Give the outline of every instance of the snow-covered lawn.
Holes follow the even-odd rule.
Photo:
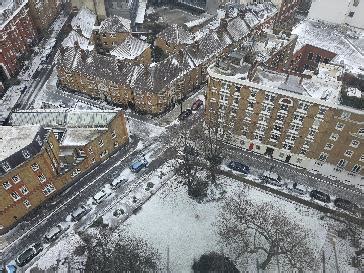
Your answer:
[[[161,253],[164,265],[167,261],[167,252],[169,252],[170,268],[171,272],[191,272],[191,266],[194,260],[199,258],[202,254],[212,251],[228,253],[221,246],[217,232],[216,221],[223,203],[224,198],[235,195],[243,189],[251,200],[256,203],[271,202],[278,208],[286,212],[289,217],[296,223],[302,224],[312,232],[311,246],[319,260],[324,251],[326,260],[326,271],[331,272],[336,272],[336,261],[333,248],[332,237],[336,240],[336,248],[340,272],[357,272],[347,264],[354,251],[349,242],[332,235],[337,223],[321,213],[306,207],[280,199],[263,191],[245,186],[240,182],[223,177],[219,177],[219,183],[226,192],[223,199],[218,198],[202,203],[198,203],[188,197],[186,188],[176,187],[179,178],[173,174],[173,162],[169,162],[142,181],[139,187],[135,188],[133,192],[119,202],[108,212],[103,215],[104,222],[115,228],[114,235],[126,233],[142,238]],[[44,269],[56,263],[56,257],[63,261],[70,255],[78,243],[79,237],[71,230],[67,237],[49,249],[35,264]],[[256,272],[256,263],[255,258],[243,265],[237,265],[240,271]],[[150,191],[145,190],[149,181],[154,184],[152,191],[157,193],[150,198]],[[114,216],[113,212],[118,209],[124,210],[123,216]],[[210,196],[221,197],[220,192],[216,190],[210,192]],[[138,204],[143,204],[139,212],[134,212]],[[59,252],[63,245],[67,251]],[[126,173],[122,173],[119,178],[125,177]],[[136,195],[137,203],[133,200]]]

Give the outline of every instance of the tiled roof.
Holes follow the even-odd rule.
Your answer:
[[[193,35],[182,27],[182,26],[175,24],[170,26],[165,29],[160,33],[157,36],[168,43],[173,44],[192,44],[194,39]]]
[[[234,41],[238,41],[248,34],[249,33],[249,29],[246,23],[240,17],[236,17],[228,22],[227,30],[229,34],[230,34]]]
[[[75,44],[77,42],[79,46],[83,49],[88,49],[89,45],[89,40],[86,38],[77,33],[76,31],[72,30],[62,43],[62,46],[65,47],[73,47]]]
[[[110,54],[116,57],[116,59],[120,60],[129,59],[127,60],[132,60],[141,55],[146,49],[150,47],[151,46],[147,43],[139,39],[132,37],[134,36],[129,36],[123,43],[111,51]]]
[[[106,18],[101,24],[99,30],[100,33],[116,33],[131,32],[131,21],[122,17],[114,15],[114,16]]]
[[[81,8],[77,15],[72,19],[71,24],[72,28],[77,31],[81,31],[79,32],[85,37],[89,39],[91,37],[92,31],[96,21],[96,15],[90,10],[84,7],[82,8]]]

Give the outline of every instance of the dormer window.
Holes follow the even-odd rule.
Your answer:
[[[22,153],[25,159],[26,157],[26,159],[30,158],[30,152],[29,154],[28,150],[23,150]]]
[[[16,175],[12,177],[12,179],[14,182],[15,183],[19,183],[21,180],[19,176],[17,175]]]
[[[6,162],[4,162],[2,163],[2,167],[6,173],[8,171],[11,169],[10,165]]]
[[[9,190],[7,189],[11,188],[11,186],[12,186],[10,182],[7,181],[3,183],[3,187],[5,190]]]
[[[36,137],[36,140],[41,147],[43,144],[43,143],[39,135]]]
[[[13,192],[12,191],[11,196],[15,202],[16,201],[20,199],[20,198],[19,194],[17,192]]]

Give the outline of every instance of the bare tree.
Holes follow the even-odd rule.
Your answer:
[[[84,270],[87,272],[111,273],[116,272],[146,272],[157,271],[159,268],[160,255],[155,249],[149,246],[147,242],[139,238],[135,238],[128,235],[120,236],[116,242],[110,239],[110,234],[102,233],[98,236],[86,234],[81,235],[84,245],[85,255],[87,256]]]
[[[313,269],[315,258],[313,251],[309,246],[310,238],[309,232],[301,225],[293,221],[281,210],[276,208],[273,204],[269,203],[256,204],[249,200],[244,193],[240,193],[239,195],[228,200],[225,203],[217,224],[222,241],[230,251],[236,255],[235,260],[237,261],[247,257],[252,258],[255,254],[257,258],[262,260],[258,262],[258,267],[264,270],[276,259],[279,266],[300,269]]]

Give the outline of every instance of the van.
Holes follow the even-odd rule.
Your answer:
[[[331,202],[330,197],[329,195],[325,193],[318,190],[312,190],[310,193],[310,197],[317,200],[325,203],[329,203]]]
[[[67,230],[70,226],[69,224],[59,224],[55,227],[54,227],[47,232],[45,236],[45,239],[49,242],[55,241],[63,232]]]
[[[107,192],[103,189],[97,193],[93,196],[93,200],[97,203],[100,203],[105,199],[112,193],[108,192]]]

